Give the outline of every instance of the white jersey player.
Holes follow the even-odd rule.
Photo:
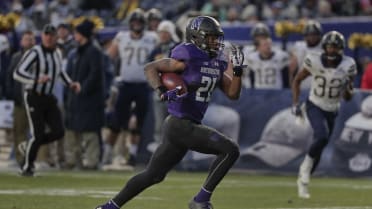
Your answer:
[[[340,101],[344,87],[349,78],[355,76],[356,72],[356,67],[354,59],[348,56],[344,56],[336,68],[330,67],[325,67],[322,62],[321,58],[321,53],[311,53],[307,55],[303,64],[303,68],[309,71],[313,77],[311,85],[309,100],[320,108],[325,111],[332,112],[336,112],[339,108]]]
[[[155,47],[157,43],[157,37],[156,33],[148,31],[144,31],[142,37],[138,39],[131,39],[131,31],[123,31],[118,33],[114,39],[118,46],[118,53],[120,57],[120,70],[119,77],[121,81],[130,82],[132,83],[145,82],[145,78],[143,70],[144,64],[145,64],[150,53]]]
[[[259,22],[252,27],[250,34],[250,36],[253,42],[253,44],[246,45],[242,48],[242,52],[246,58],[247,57],[250,56],[248,55],[255,52],[257,47],[257,42],[258,38],[269,38],[270,36],[270,32],[269,28],[265,23]],[[252,86],[252,79],[248,71],[246,69],[243,74],[242,81],[244,83],[242,83],[245,88],[251,88]]]
[[[256,51],[248,54],[245,60],[245,63],[248,67],[248,71],[253,74],[253,83],[252,87],[258,89],[281,89],[285,87],[289,87],[289,78],[288,71],[289,57],[288,53],[281,50],[272,48],[272,42],[271,38],[265,37],[267,38],[261,37],[256,40]]]
[[[105,139],[106,143],[105,153],[110,153],[111,145],[115,144],[117,137],[121,130],[129,131],[129,122],[132,115],[132,108],[134,105],[133,112],[136,117],[136,127],[131,130],[131,145],[129,148],[129,157],[128,164],[134,165],[137,152],[137,145],[139,142],[144,121],[150,102],[150,95],[151,91],[148,87],[144,73],[144,66],[151,51],[155,48],[158,39],[156,33],[145,31],[146,23],[144,11],[138,8],[129,14],[129,31],[121,32],[117,34],[108,50],[110,57],[120,59],[120,71],[114,86],[118,89],[117,99],[112,112],[109,116],[110,118],[107,125],[110,130],[108,137]]]
[[[291,52],[291,56],[290,67],[289,69],[292,76],[301,68],[306,55],[309,53],[321,53],[322,51],[321,45],[322,29],[321,25],[319,22],[312,20],[307,21],[303,31],[304,39],[303,41],[299,41],[295,42],[292,48]],[[309,89],[311,84],[311,77],[309,77],[301,83],[301,89]]]
[[[346,100],[350,100],[353,92],[353,80],[356,73],[356,66],[353,58],[343,55],[343,51],[345,47],[345,41],[343,35],[336,31],[332,31],[325,34],[322,40],[323,53],[312,53],[307,55],[303,64],[303,68],[296,76],[293,82],[292,88],[293,98],[293,105],[292,112],[297,116],[302,116],[301,108],[299,104],[300,84],[306,78],[311,75],[313,79],[311,84],[310,95],[306,103],[306,111],[308,119],[313,130],[313,141],[307,154],[299,169],[299,177],[297,182],[298,188],[298,195],[302,198],[311,198],[307,188],[310,181],[310,176],[316,168],[320,160],[322,152],[325,147],[328,143],[332,132],[340,101],[342,97]]]

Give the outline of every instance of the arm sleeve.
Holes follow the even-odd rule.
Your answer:
[[[312,74],[314,74],[314,70],[312,61],[311,56],[309,53],[308,56],[307,54],[302,65],[302,69],[304,69],[304,68],[310,72]]]
[[[25,53],[21,60],[19,64],[13,73],[13,78],[18,81],[25,84],[33,84],[37,81],[35,81],[36,78],[30,74],[29,70],[30,70],[32,65],[37,61],[38,54],[36,50],[35,49],[31,49]]]
[[[59,61],[58,61],[61,67],[59,74],[59,75],[63,82],[65,86],[69,86],[72,82],[71,78],[70,78],[66,72],[66,69],[63,68],[62,61],[62,55],[60,51],[58,49],[57,54]],[[66,67],[67,69],[70,67]]]
[[[184,61],[189,60],[191,58],[189,52],[184,44],[182,44],[177,46],[172,50],[171,55],[170,57],[177,60]]]

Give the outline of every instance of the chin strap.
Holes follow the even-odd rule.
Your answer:
[[[324,53],[322,53],[321,58],[322,64],[326,67],[336,67],[340,64],[342,60],[342,56],[338,54],[335,54],[337,55],[331,57],[327,55]]]

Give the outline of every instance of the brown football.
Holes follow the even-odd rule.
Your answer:
[[[180,75],[175,73],[162,73],[161,78],[162,83],[168,90],[172,90],[176,88],[177,86],[181,86],[182,88],[180,92],[180,94],[186,93],[187,91],[187,87],[184,81]]]

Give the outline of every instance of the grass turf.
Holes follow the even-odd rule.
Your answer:
[[[310,187],[312,198],[307,200],[297,198],[296,181],[296,176],[277,176],[230,173],[221,183],[216,190],[212,198],[215,209],[277,209],[281,208],[338,209],[372,209],[372,181],[368,179],[334,178],[317,177],[312,179]],[[13,173],[0,173],[0,209],[92,209],[115,195],[133,173],[129,172],[67,172],[57,171],[53,172],[44,172],[33,178],[20,177]],[[164,182],[149,188],[135,198],[122,208],[129,209],[187,209],[187,203],[199,190],[201,185],[206,177],[206,173],[170,172]]]

